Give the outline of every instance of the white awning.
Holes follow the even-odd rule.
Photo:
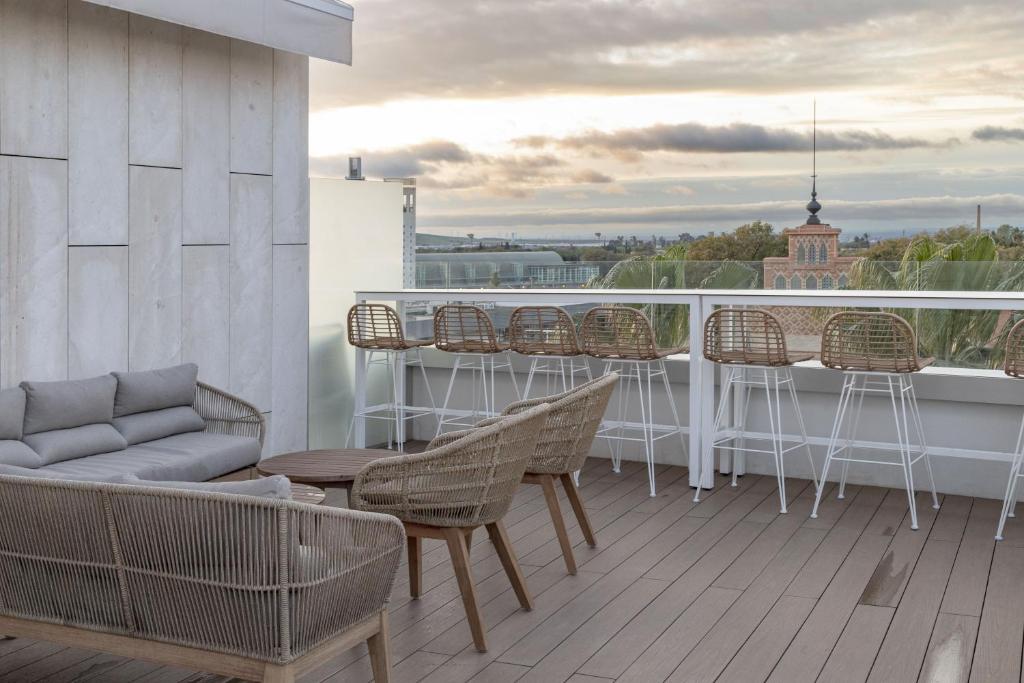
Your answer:
[[[199,0],[86,0],[94,3],[178,24],[275,48],[345,64],[351,64],[353,7],[339,0]]]

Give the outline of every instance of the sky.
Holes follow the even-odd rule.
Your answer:
[[[983,205],[983,225],[1024,224],[1024,4],[1018,0],[355,0],[353,66],[313,60],[311,71],[310,165],[312,175],[345,176],[348,156],[361,155],[367,177],[416,176],[419,230],[436,234],[538,237],[648,236],[728,230],[752,220],[766,220],[781,228],[803,224],[810,192],[812,111],[816,100],[818,189],[822,220],[848,232],[890,235],[975,222],[975,205]]]

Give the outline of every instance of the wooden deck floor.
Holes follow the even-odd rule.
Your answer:
[[[566,576],[539,487],[523,488],[506,520],[535,600],[533,612],[521,611],[488,541],[477,535],[472,556],[491,648],[485,655],[473,650],[446,551],[435,543],[425,554],[424,595],[417,602],[408,599],[405,567],[400,570],[390,609],[397,682],[515,681],[594,683],[618,681],[1020,681],[1024,610],[1024,520],[1011,521],[1006,542],[993,542],[998,502],[947,496],[938,514],[920,496],[920,531],[910,531],[903,492],[851,486],[844,502],[830,496],[816,520],[808,519],[813,491],[805,480],[790,482],[790,514],[778,515],[774,479],[749,475],[736,490],[723,485],[694,507],[683,468],[659,467],[659,496],[649,499],[645,473],[637,463],[624,463],[621,475],[610,474],[607,461],[591,460],[583,479],[583,493],[598,531],[599,548],[577,545],[578,576]],[[207,682],[218,678],[35,641],[0,641],[0,676],[4,681]],[[364,649],[351,651],[307,677],[306,681],[370,681],[370,670]]]

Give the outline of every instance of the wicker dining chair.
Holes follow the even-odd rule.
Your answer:
[[[620,472],[623,441],[643,442],[648,471],[650,495],[655,497],[654,454],[656,441],[678,434],[684,456],[687,450],[686,443],[673,393],[668,379],[665,358],[685,351],[685,347],[658,348],[650,320],[642,311],[625,306],[595,307],[588,311],[582,321],[580,335],[585,355],[605,360],[604,375],[616,370],[625,381],[625,386],[619,388],[617,418],[614,424],[602,428],[599,433],[604,439],[614,440],[615,446],[612,451],[613,472]],[[667,400],[673,419],[673,425],[656,424],[653,416],[652,379],[661,376]],[[626,419],[632,388],[636,382],[642,424],[639,428],[631,426]],[[625,435],[638,429],[642,432],[640,438]]]
[[[514,309],[509,320],[508,339],[512,351],[531,358],[530,368],[522,395],[524,399],[528,398],[536,374],[545,375],[547,394],[552,392],[551,379],[555,379],[556,392],[559,378],[562,393],[576,386],[576,375],[583,374],[587,380],[593,379],[588,359],[584,356],[578,338],[575,324],[566,309],[556,306],[521,306]]]
[[[733,452],[732,485],[737,486],[738,456],[749,452],[770,454],[774,457],[781,513],[787,513],[784,456],[793,450],[804,449],[810,462],[812,478],[817,486],[815,466],[791,370],[792,364],[811,359],[814,355],[788,352],[784,331],[780,322],[772,313],[759,309],[723,308],[713,312],[705,322],[703,354],[705,358],[723,367],[724,373],[719,406],[717,410],[711,439],[705,448],[709,461],[716,448]],[[745,433],[752,388],[764,388],[771,436],[771,450],[747,448]],[[799,432],[799,440],[784,439],[780,394],[784,389],[788,393]],[[737,418],[725,436],[719,437],[723,422],[729,411],[730,397],[738,403]],[[694,500],[699,500],[700,490],[698,486]],[[787,441],[795,445],[783,447]]]
[[[520,397],[519,390],[509,354],[510,346],[499,341],[492,320],[485,310],[475,305],[459,304],[450,304],[437,308],[433,320],[435,349],[454,355],[453,366],[444,400],[439,414],[436,435],[440,435],[446,426],[470,427],[483,418],[497,415],[494,371],[507,369],[516,398]],[[471,374],[471,405],[468,417],[458,416],[448,417],[449,407],[459,370],[469,370]]]
[[[367,465],[355,478],[351,493],[351,508],[393,515],[403,522],[407,537],[411,597],[418,598],[421,591],[421,538],[444,539],[450,553],[474,643],[482,653],[488,648],[469,560],[469,541],[475,528],[485,527],[522,607],[532,610],[532,601],[502,520],[532,458],[549,410],[546,403],[478,429],[443,435],[439,446],[432,442],[424,453],[384,458]]]
[[[1007,517],[1015,517],[1015,510],[1017,499],[1017,485],[1022,473],[1022,463],[1024,463],[1024,418],[1022,420],[1014,453],[1011,463],[1011,467],[995,539],[1002,540]],[[1024,379],[1024,319],[1014,324],[1009,333],[1006,341],[1004,370],[1006,375],[1020,379]]]
[[[385,304],[361,303],[350,307],[347,318],[347,331],[349,344],[366,352],[365,367],[367,371],[374,365],[386,365],[392,380],[388,399],[385,403],[365,407],[354,412],[346,443],[350,445],[357,421],[367,419],[384,420],[388,422],[388,447],[391,448],[393,432],[399,452],[403,451],[406,438],[406,422],[420,417],[436,415],[436,408],[420,350],[433,344],[433,340],[415,340],[406,338],[399,315],[395,309]],[[418,366],[421,371],[430,407],[407,406],[405,396],[405,367]],[[407,360],[410,354],[414,360]]]
[[[822,334],[821,361],[824,366],[844,371],[844,381],[811,517],[816,517],[832,461],[843,462],[838,489],[838,498],[844,498],[846,480],[850,462],[902,467],[911,517],[911,529],[918,529],[913,472],[912,466],[920,460],[924,460],[931,487],[934,509],[939,506],[925,433],[911,375],[933,363],[933,359],[918,357],[916,335],[907,321],[894,314],[883,312],[847,311],[834,314],[826,322]],[[900,454],[899,462],[852,457],[865,394],[887,394],[893,413]],[[839,446],[844,423],[847,427],[845,443]],[[910,430],[915,430],[917,443],[911,443]]]
[[[549,406],[547,418],[538,440],[535,452],[527,467],[522,483],[541,485],[568,572],[574,576],[577,572],[576,563],[557,495],[556,482],[560,481],[586,542],[593,548],[597,545],[594,530],[581,498],[574,475],[585,463],[619,377],[615,372],[587,382],[560,394],[523,400],[509,405],[503,412],[501,417],[491,418],[480,423],[477,428],[493,424],[507,416],[518,414],[545,403]],[[435,443],[440,443],[448,435],[444,435]]]

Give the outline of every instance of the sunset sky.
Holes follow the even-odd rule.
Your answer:
[[[899,233],[974,221],[975,204],[982,203],[985,225],[1024,224],[1024,6],[1019,0],[777,0],[357,0],[353,67],[313,61],[311,80],[311,172],[315,175],[345,175],[347,156],[362,155],[367,176],[417,176],[420,231],[448,234],[563,236],[700,233],[762,219],[783,227],[802,223],[809,194],[811,103],[817,97],[819,190],[823,220],[851,232]]]

